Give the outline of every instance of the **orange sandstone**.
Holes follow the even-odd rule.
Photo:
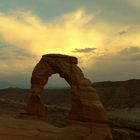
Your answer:
[[[97,94],[95,89],[92,87],[92,83],[87,79],[84,76],[84,75],[81,70],[77,65],[78,61],[76,57],[68,56],[69,55],[55,54],[49,54],[47,55],[43,55],[40,61],[39,62],[35,67],[32,74],[31,83],[31,95],[28,102],[26,110],[28,114],[34,115],[40,117],[44,115],[45,109],[44,111],[44,106],[41,100],[41,95],[44,87],[47,82],[49,77],[54,74],[57,73],[68,82],[71,87],[72,101],[71,110],[69,114],[69,122],[80,125],[84,126],[89,127],[94,130],[100,136],[100,140],[111,140],[112,138],[107,122],[108,122],[106,112]]]

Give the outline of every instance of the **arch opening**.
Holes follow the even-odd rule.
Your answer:
[[[50,89],[55,88],[53,89],[60,88],[70,88],[69,82],[68,84],[67,81],[58,74],[60,73],[55,73],[57,74],[53,74],[48,78],[48,82],[45,84],[44,89],[47,89],[50,88],[48,89],[52,88]]]
[[[42,96],[41,97],[42,102],[47,106],[47,111],[45,111],[45,119],[50,123],[58,127],[63,127],[67,125],[67,121],[68,115],[70,111],[71,107],[71,88],[70,86],[64,78],[60,77],[60,76],[57,72],[56,74],[52,74],[48,79],[48,81],[44,87]]]

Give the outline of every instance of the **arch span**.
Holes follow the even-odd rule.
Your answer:
[[[31,83],[31,95],[28,102],[27,106],[26,111],[30,114],[38,116],[43,116],[44,114],[44,106],[40,98],[44,87],[47,82],[49,77],[53,74],[57,73],[68,82],[71,87],[72,101],[71,110],[69,114],[69,119],[74,121],[87,122],[95,122],[106,123],[107,121],[106,112],[97,94],[95,89],[92,87],[92,83],[87,79],[84,76],[84,75],[81,70],[77,65],[78,61],[76,57],[58,54],[50,54],[46,55],[43,55],[41,59],[37,65],[35,67],[32,74]]]

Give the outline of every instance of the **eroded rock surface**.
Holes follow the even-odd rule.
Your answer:
[[[71,87],[72,101],[71,110],[69,114],[69,119],[70,123],[75,124],[82,125],[88,127],[93,128],[93,132],[95,129],[95,133],[97,133],[97,138],[99,135],[99,140],[110,140],[112,139],[109,127],[108,128],[107,121],[108,123],[106,112],[97,94],[95,89],[92,87],[92,83],[89,80],[84,77],[84,75],[81,70],[77,65],[78,61],[76,57],[66,56],[68,55],[52,54],[47,54],[49,55],[44,55],[39,62],[35,67],[32,74],[31,83],[31,95],[28,102],[26,110],[28,114],[35,115],[39,117],[40,117],[44,116],[44,112],[45,112],[44,106],[41,100],[41,96],[43,89],[45,85],[48,81],[48,78],[53,74],[57,73],[68,82]]]

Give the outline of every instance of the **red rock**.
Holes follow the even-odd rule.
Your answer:
[[[31,95],[28,102],[27,109],[26,108],[27,113],[32,114],[38,116],[43,116],[44,114],[44,108],[40,98],[44,87],[47,82],[49,77],[53,74],[57,73],[68,82],[71,87],[72,99],[72,105],[71,110],[69,116],[69,120],[71,121],[84,122],[83,124],[89,123],[89,127],[93,127],[93,123],[104,124],[104,127],[107,131],[103,133],[106,133],[104,137],[109,137],[108,140],[111,140],[111,134],[109,130],[109,128],[107,124],[107,117],[106,112],[97,94],[95,89],[92,87],[92,83],[87,79],[84,76],[80,68],[76,65],[78,62],[77,58],[75,57],[65,55],[57,54],[50,54],[48,55],[43,55],[41,59],[37,65],[35,67],[32,74],[31,83]]]

